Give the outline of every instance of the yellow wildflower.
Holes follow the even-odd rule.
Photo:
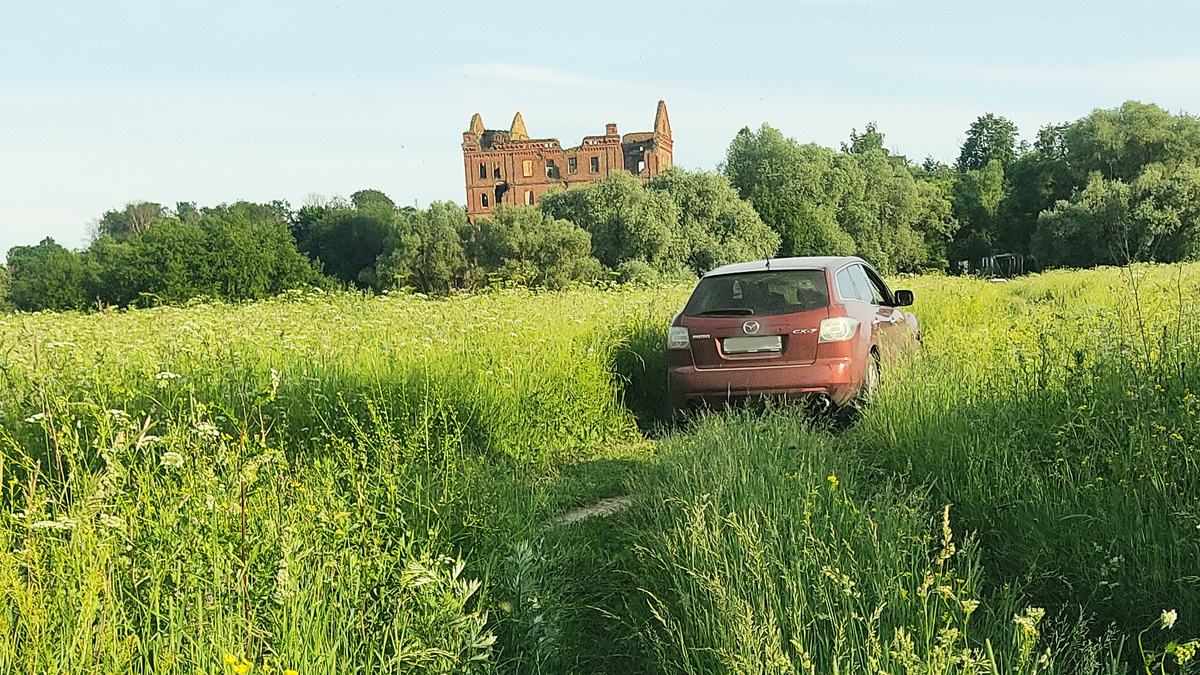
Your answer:
[[[233,665],[237,663],[239,659],[235,656],[229,653],[225,653],[223,656],[223,660],[225,664]]]

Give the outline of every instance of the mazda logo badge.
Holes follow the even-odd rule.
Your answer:
[[[750,334],[757,333],[760,329],[760,325],[758,321],[750,320],[752,321],[746,321],[742,326],[745,333]]]

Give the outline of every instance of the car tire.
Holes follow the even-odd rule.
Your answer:
[[[869,405],[878,392],[881,379],[881,367],[879,353],[873,349],[869,353],[869,357],[865,367],[862,381],[859,390],[854,398],[854,406],[860,408]]]

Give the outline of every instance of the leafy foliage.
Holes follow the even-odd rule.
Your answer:
[[[726,154],[725,173],[731,183],[780,237],[780,256],[859,254],[883,270],[910,271],[943,265],[944,241],[955,227],[948,215],[948,186],[940,181],[929,181],[902,156],[894,156],[883,148],[883,136],[872,123],[862,135],[852,131],[851,142],[840,153],[814,144],[801,145],[765,123],[756,133],[745,127],[737,134]]]
[[[391,237],[386,243],[387,252],[380,256],[377,265],[377,278],[380,286],[389,287],[393,284],[414,287],[422,292],[444,294],[453,289],[465,273],[467,265],[459,233],[469,227],[465,211],[451,203],[434,202],[425,212],[410,208],[401,210],[396,217],[394,230]]]
[[[1200,119],[1186,114],[1174,115],[1152,104],[1129,101],[1114,109],[1098,109],[1076,122],[1042,127],[1031,149],[1014,145],[1016,129],[1008,121],[990,114],[979,118],[971,127],[959,162],[954,194],[954,213],[962,225],[951,247],[951,257],[975,263],[992,253],[1013,252],[1032,256],[1037,267],[1121,264],[1141,260],[1174,261],[1195,259],[1200,254],[1194,201],[1197,167],[1200,160]],[[1018,149],[1015,158],[1007,159],[1011,147]]]
[[[573,281],[594,279],[602,272],[599,263],[590,257],[591,241],[588,232],[565,220],[557,219],[531,207],[514,207],[500,206],[492,218],[481,218],[472,232],[472,237],[467,243],[467,254],[483,275],[493,276],[499,280],[560,289]]]
[[[7,268],[11,275],[10,298],[14,307],[26,311],[80,309],[84,304],[83,286],[84,270],[79,256],[56,243],[52,238],[48,237],[35,246],[19,246],[11,248],[7,255]]]
[[[657,268],[669,266],[671,253],[677,246],[680,210],[668,195],[646,190],[638,179],[626,172],[615,172],[607,177],[583,187],[549,194],[542,198],[539,208],[550,217],[571,221],[590,234],[592,255],[610,270],[627,261],[641,261]]]

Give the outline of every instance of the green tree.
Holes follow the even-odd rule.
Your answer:
[[[726,155],[724,172],[741,197],[749,201],[762,218],[780,237],[779,256],[826,255],[847,255],[856,252],[854,240],[843,230],[839,221],[840,192],[834,176],[836,155],[832,150],[814,144],[800,145],[765,123],[756,133],[745,127],[735,136]]]
[[[1130,243],[1126,236],[1129,230],[1131,192],[1124,182],[1106,180],[1097,171],[1082,192],[1070,201],[1060,201],[1039,216],[1038,227],[1032,240],[1039,264],[1044,267],[1089,267],[1101,264],[1122,263],[1137,259],[1137,253],[1147,242]]]
[[[59,245],[52,238],[48,237],[35,246],[19,246],[11,248],[7,255],[7,268],[11,275],[10,296],[13,306],[20,310],[28,311],[81,309],[84,305],[83,284],[83,266],[79,255]]]
[[[207,281],[197,285],[207,287],[220,297],[232,300],[257,299],[272,296],[288,289],[321,284],[320,274],[313,264],[297,251],[286,223],[286,213],[279,202],[265,205],[239,201],[232,205],[206,208],[200,224],[211,256],[208,262],[209,275]]]
[[[1080,185],[1089,180],[1090,173],[1099,172],[1106,178],[1129,182],[1135,179],[1144,166],[1157,163],[1173,167],[1183,163],[1200,163],[1200,119],[1190,115],[1173,115],[1153,104],[1127,101],[1118,108],[1094,110],[1091,114],[1072,124],[1065,130],[1063,141],[1071,169]]]
[[[857,129],[851,129],[850,144],[842,143],[841,148],[844,154],[863,154],[874,151],[884,151],[884,135],[878,131],[876,122],[869,122],[862,134],[858,134]]]
[[[107,211],[98,222],[96,228],[97,237],[107,235],[121,240],[144,233],[158,221],[168,216],[167,210],[161,205],[155,202],[130,202],[120,211]]]
[[[581,188],[551,193],[542,198],[539,209],[551,218],[570,221],[590,234],[592,255],[608,268],[614,269],[624,261],[640,260],[660,269],[672,267],[674,262],[669,259],[679,226],[679,209],[669,195],[645,189],[639,180],[627,172],[619,171]]]
[[[923,240],[923,252],[920,260],[916,266],[926,270],[945,270],[948,265],[949,244],[960,225],[959,221],[954,217],[952,200],[954,179],[945,177],[932,177],[916,181],[917,216],[911,227]]]
[[[1183,164],[1173,167],[1153,164],[1146,167],[1131,186],[1133,204],[1131,231],[1125,236],[1144,250],[1143,258],[1163,262],[1193,261],[1200,259],[1200,168],[1193,164]]]
[[[395,203],[384,193],[378,190],[370,189],[358,191],[352,194],[350,200],[356,210],[365,210],[374,208],[383,210],[387,212],[394,212],[397,208]]]
[[[766,124],[757,133],[745,128],[737,134],[726,155],[725,172],[741,195],[749,200],[763,219],[780,237],[781,256],[859,254],[886,272],[923,269],[943,259],[940,253],[955,223],[947,214],[946,189],[917,188],[917,181],[925,172],[900,156],[892,156],[883,147],[884,136],[872,122],[863,134],[854,131],[842,154],[814,144],[800,145]],[[934,246],[940,254],[932,257],[928,247]]]
[[[386,208],[379,201],[366,201],[361,209],[338,205],[301,208],[292,223],[292,231],[296,238],[297,248],[319,262],[326,273],[342,282],[368,289],[376,284],[376,264],[380,256],[388,251],[387,243],[394,232],[396,212]]]
[[[469,227],[465,210],[452,203],[434,202],[427,210],[402,209],[397,218],[395,231],[387,243],[388,251],[381,256],[377,264],[378,279],[387,287],[397,284],[414,287],[424,293],[445,294],[455,287],[468,268],[459,233]]]
[[[95,240],[84,255],[86,298],[107,304],[129,305],[141,302],[181,303],[198,296],[237,300],[264,298],[290,288],[322,284],[324,279],[308,259],[297,251],[285,222],[287,211],[280,203],[265,204],[239,203],[195,210],[187,222],[174,218],[161,219],[141,234],[121,238],[105,235]]]
[[[0,266],[0,312],[9,310],[10,306],[11,275],[6,267]]]
[[[780,236],[766,225],[751,204],[741,199],[725,176],[703,172],[690,172],[672,167],[651,180],[647,187],[652,192],[666,193],[678,211],[677,231],[670,239],[671,243],[664,261],[664,267],[685,267],[697,275],[724,264],[773,257],[779,248]]]
[[[480,279],[492,276],[501,280],[519,282],[527,285],[560,288],[574,281],[596,278],[602,271],[600,263],[590,256],[591,240],[588,232],[566,220],[554,218],[533,207],[509,207],[501,205],[497,208],[492,218],[479,218],[467,243],[467,254],[481,270]]]
[[[993,160],[999,162],[1001,168],[1005,168],[1017,158],[1017,147],[1016,142],[1018,130],[1014,123],[1003,117],[988,113],[977,118],[969,128],[957,162],[957,170],[964,172],[984,170]]]
[[[1066,160],[1062,137],[1065,125],[1043,127],[1031,151],[1019,156],[1006,170],[1008,193],[1003,202],[993,235],[997,251],[1033,254],[1032,239],[1037,227],[1039,215],[1059,201],[1069,199],[1076,186],[1075,181]]]
[[[1008,194],[1003,164],[999,160],[993,159],[981,169],[971,170],[961,173],[953,188],[954,216],[961,225],[950,247],[950,256],[956,260],[968,260],[975,265],[980,259],[1001,251],[995,251],[994,242],[1002,205]]]

